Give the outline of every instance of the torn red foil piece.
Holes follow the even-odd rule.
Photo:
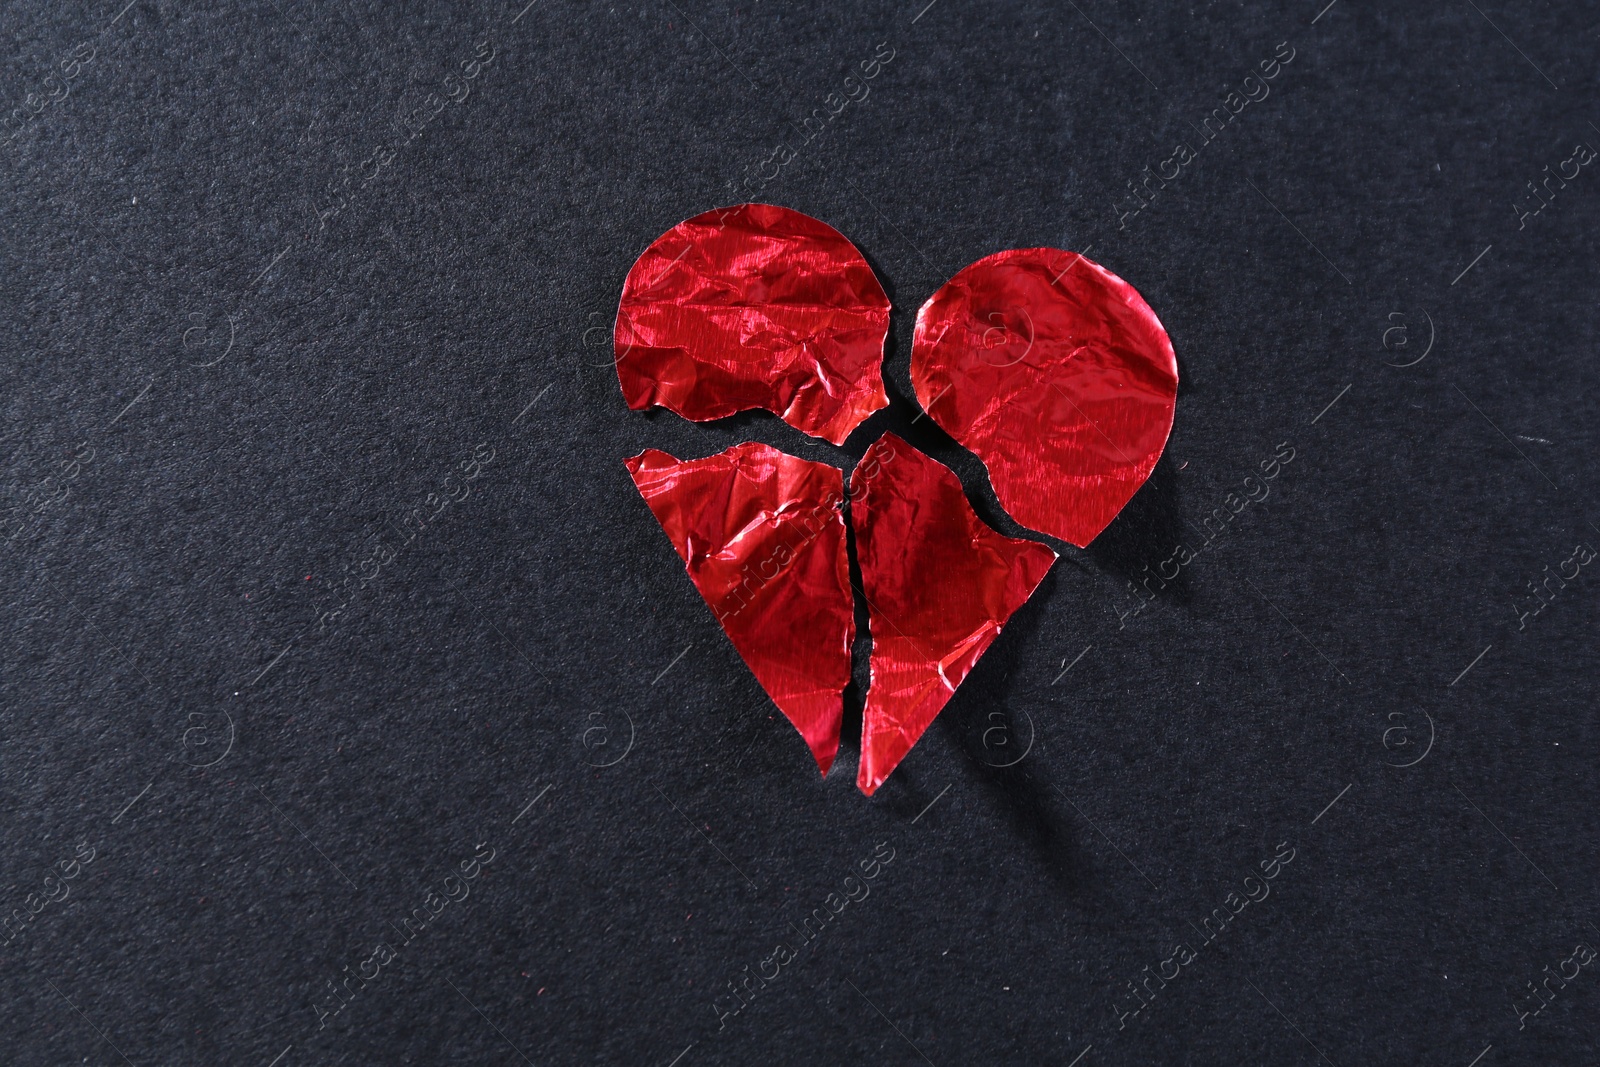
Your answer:
[[[1084,547],[1106,527],[1152,473],[1173,423],[1178,368],[1170,339],[1151,308],[1129,283],[1077,253],[1040,248],[1003,251],[970,264],[939,289],[920,309],[913,334],[912,379],[919,402],[937,424],[985,463],[999,502],[1018,523]]]
[[[858,787],[871,796],[919,739],[1016,610],[1027,600],[1058,556],[1047,546],[998,534],[974,513],[954,472],[887,433],[869,448],[851,475],[851,514],[872,636],[871,681],[865,705]]]
[[[690,578],[763,688],[804,738],[825,776],[836,755],[840,737],[843,690],[850,680],[854,617],[842,512],[843,476],[838,468],[793,457],[761,443],[743,443],[703,460],[681,461],[653,448],[625,461],[639,491],[684,562]]]
[[[785,207],[746,204],[701,214],[674,227],[649,246],[632,267],[625,281],[614,334],[616,365],[622,390],[630,409],[664,406],[693,421],[707,421],[756,407],[771,411],[802,432],[839,444],[871,413],[887,405],[881,370],[891,304],[868,263],[849,240],[825,223]]]

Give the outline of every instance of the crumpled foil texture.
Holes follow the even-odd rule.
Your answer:
[[[954,472],[890,433],[870,447],[850,476],[851,514],[872,639],[871,682],[865,705],[858,787],[870,796],[904,758],[1015,612],[1028,598],[1058,557],[1052,549],[1034,542],[1006,537],[987,526],[973,511]]]
[[[705,459],[681,461],[659,450],[647,450],[625,462],[640,492],[685,565],[690,578],[761,685],[804,738],[822,774],[826,774],[837,752],[841,726],[843,690],[850,680],[854,619],[843,514],[843,474],[838,468],[793,457],[762,443],[743,443]]]
[[[920,308],[913,333],[912,378],[918,401],[939,426],[984,462],[1000,505],[1020,524],[1085,548],[1112,520],[1151,474],[1173,426],[1178,368],[1170,338],[1150,307],[1132,285],[1095,263],[1071,251],[1039,248],[1009,250],[986,257],[962,269]]]
[[[871,413],[887,405],[881,371],[891,303],[868,263],[851,242],[827,224],[788,208],[746,203],[706,213],[676,225],[645,249],[626,277],[614,333],[616,367],[624,397],[632,409],[664,406],[691,420],[705,421],[756,408],[768,410],[807,434],[839,444]]]

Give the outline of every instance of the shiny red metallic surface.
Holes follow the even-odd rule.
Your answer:
[[[974,513],[954,472],[888,433],[870,447],[851,475],[851,514],[872,635],[871,680],[865,707],[858,787],[871,796],[911,749],[1018,607],[1025,602],[1057,558],[1055,552],[1042,544],[1006,537],[991,529]]]
[[[842,234],[818,220],[784,207],[747,204],[706,213],[677,225],[655,241],[634,264],[625,282],[614,334],[617,372],[627,404],[637,410],[662,405],[695,422],[714,419],[752,408],[768,409],[805,433],[839,444],[871,413],[887,405],[881,372],[890,303],[867,261]]]
[[[1110,523],[1152,472],[1172,428],[1177,386],[1177,365],[1169,337],[1149,305],[1130,284],[1077,253],[1042,248],[1004,251],[970,264],[936,292],[919,311],[913,335],[912,379],[919,402],[942,428],[986,463],[999,502],[1018,523],[1084,547]]]
[[[824,776],[830,767],[839,745],[843,690],[849,681],[854,619],[842,510],[843,472],[828,465],[798,459],[761,443],[744,443],[702,460],[680,461],[659,450],[648,450],[626,461],[637,487],[685,564],[690,577],[758,681],[803,736]]]

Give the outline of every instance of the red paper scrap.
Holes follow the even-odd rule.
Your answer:
[[[851,516],[872,635],[871,681],[865,705],[858,787],[870,796],[904,758],[1017,609],[1028,599],[1057,557],[1052,549],[1034,542],[1006,537],[987,526],[973,511],[954,472],[887,433],[869,448],[850,477]]]
[[[869,414],[887,405],[881,370],[891,304],[869,265],[849,239],[821,221],[784,207],[744,204],[703,214],[679,224],[652,243],[634,264],[625,281],[614,334],[618,378],[630,409],[662,405],[693,421],[706,421],[754,408],[770,410],[799,430],[839,445]]]
[[[843,476],[838,468],[793,457],[762,443],[743,443],[705,459],[682,461],[653,448],[625,461],[640,492],[684,563],[690,578],[763,688],[802,735],[825,776],[837,752],[841,726],[843,690],[850,680],[854,618],[842,512]]]
[[[914,329],[911,374],[918,400],[936,423],[986,464],[998,501],[1018,523],[1084,547],[1110,523],[1152,472],[1173,425],[1178,369],[1169,337],[1149,305],[1131,285],[1099,265],[1075,253],[1037,247],[1005,251],[981,259],[956,274],[920,308]]]

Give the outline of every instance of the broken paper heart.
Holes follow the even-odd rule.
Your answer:
[[[854,633],[853,592],[866,603],[872,645],[857,786],[870,796],[900,763],[1057,558],[1042,544],[1003,536],[978,519],[954,473],[891,433],[873,443],[849,477],[849,515],[863,588],[850,588],[843,471],[751,441],[696,461],[649,449],[626,462],[635,484],[686,566],[690,578],[761,685],[803,737],[824,776],[837,752]],[[1171,343],[1153,312],[1131,285],[1080,255],[1048,248],[1000,252],[966,267],[922,305],[913,337],[912,380],[919,400],[938,425],[984,461],[1001,504],[1018,522],[1083,547],[1107,526],[1152,472],[1172,426],[1178,373]],[[838,444],[887,400],[880,371],[890,303],[863,256],[832,227],[787,208],[748,204],[707,213],[673,227],[642,254],[626,279],[615,334],[617,374],[630,408],[664,406],[696,422],[762,407],[807,433]]]

